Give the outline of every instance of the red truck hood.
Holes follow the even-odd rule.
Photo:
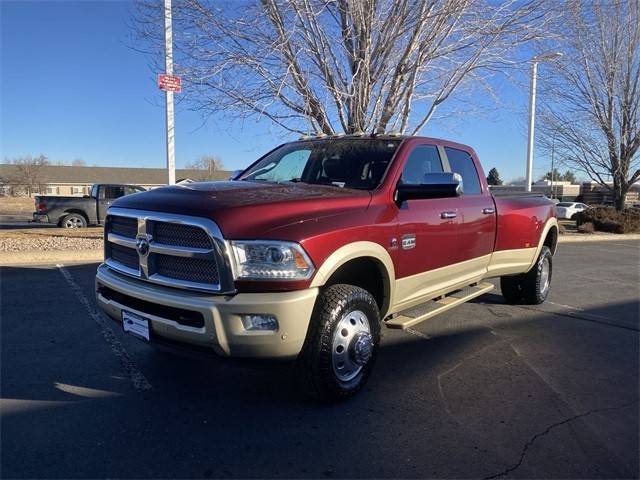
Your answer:
[[[225,237],[230,239],[249,238],[278,238],[271,231],[291,224],[366,209],[371,199],[369,192],[361,190],[344,189],[332,186],[291,183],[284,184],[238,181],[226,181],[224,182],[203,182],[159,188],[131,196],[121,197],[112,205],[116,207],[173,213],[210,218],[217,223]]]

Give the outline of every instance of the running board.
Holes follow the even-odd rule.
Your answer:
[[[406,329],[414,326],[419,323],[435,316],[490,291],[494,289],[494,285],[490,283],[481,283],[455,291],[442,297],[437,300],[432,300],[401,312],[396,316],[384,322],[389,328],[398,329]]]

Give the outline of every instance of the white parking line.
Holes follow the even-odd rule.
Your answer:
[[[132,384],[135,390],[140,391],[150,390],[152,387],[144,375],[136,368],[127,351],[115,335],[112,329],[108,326],[107,321],[101,313],[95,309],[67,269],[61,264],[57,264],[56,266],[80,302],[85,308],[90,317],[97,323],[105,340],[109,346],[112,352],[119,360],[123,368],[129,377]]]

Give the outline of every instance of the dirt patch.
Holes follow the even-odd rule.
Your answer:
[[[93,251],[101,254],[103,247],[103,228],[69,229],[45,228],[43,229],[16,229],[0,230],[0,250],[5,256],[20,253],[27,255],[31,254],[35,256],[42,253],[55,251],[72,253],[82,251]]]

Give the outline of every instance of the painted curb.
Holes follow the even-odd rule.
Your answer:
[[[640,234],[611,234],[607,235],[591,234],[577,234],[573,235],[559,235],[559,243],[586,242],[611,241],[630,241],[640,240]]]

